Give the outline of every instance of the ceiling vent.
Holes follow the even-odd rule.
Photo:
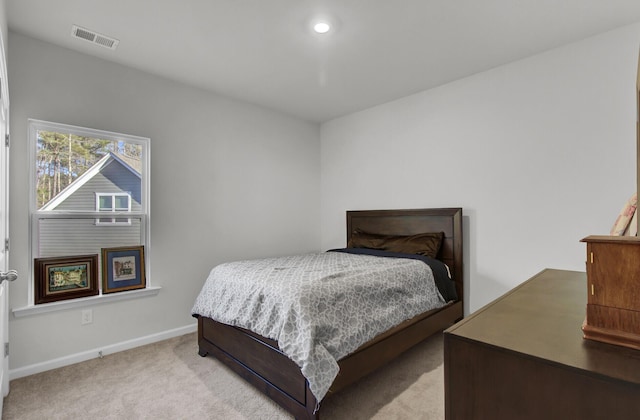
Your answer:
[[[91,30],[76,25],[72,25],[72,36],[112,50],[115,50],[119,43],[117,39],[103,35]]]

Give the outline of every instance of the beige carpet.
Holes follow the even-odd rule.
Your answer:
[[[189,334],[180,337],[12,381],[10,394],[4,400],[3,419],[225,419],[291,419],[292,417],[229,370],[212,357],[201,358],[197,353],[196,334]],[[444,419],[443,360],[442,334],[436,334],[388,365],[341,392],[324,399],[319,415],[323,420],[340,419],[439,419]]]

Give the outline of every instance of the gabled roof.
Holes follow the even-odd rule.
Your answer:
[[[69,185],[45,205],[40,210],[44,211],[53,210],[81,187],[85,184],[112,162],[114,161],[120,164],[139,178],[141,178],[141,173],[129,164],[121,157],[115,153],[110,152],[99,160],[90,168]]]

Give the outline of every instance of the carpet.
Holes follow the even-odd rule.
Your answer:
[[[193,333],[69,366],[18,379],[11,382],[9,395],[4,400],[3,418],[7,420],[16,419],[222,419],[226,420],[291,419],[290,415],[211,356],[202,359],[197,353],[197,336]],[[320,416],[323,420],[406,419],[439,420],[444,418],[443,351],[442,334],[435,334],[389,364],[322,402]]]

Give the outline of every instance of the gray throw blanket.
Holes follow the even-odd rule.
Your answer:
[[[193,307],[192,314],[211,318],[219,322],[248,329],[268,338],[276,340],[281,350],[299,366],[317,400],[322,400],[338,373],[338,361],[381,333],[418,314],[446,305],[435,284],[431,268],[422,261],[331,252],[312,254],[235,262],[218,265],[212,270]]]

